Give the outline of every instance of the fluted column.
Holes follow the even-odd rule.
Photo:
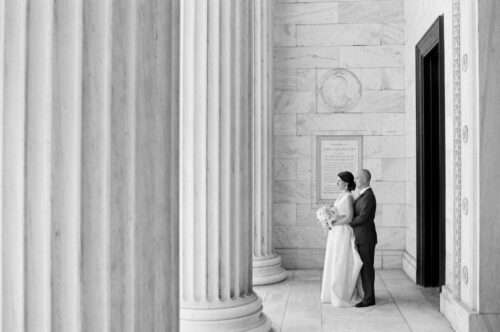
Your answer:
[[[82,0],[60,1],[28,0],[0,0],[0,207],[1,211],[0,238],[1,331],[17,332],[34,331],[46,332],[113,331],[178,331],[178,161],[179,1],[147,0]]]
[[[273,252],[272,239],[272,118],[272,6],[272,1],[264,0],[256,0],[253,18],[254,57],[253,80],[254,93],[253,104],[253,128],[252,132],[253,150],[253,237],[253,285],[261,285],[275,283],[286,279],[287,273],[281,266],[281,257]]]
[[[269,331],[270,323],[262,313],[261,301],[252,290],[252,195],[251,98],[252,51],[251,22],[253,7],[252,1],[242,0],[183,0],[181,7],[181,63],[181,273],[181,331]]]

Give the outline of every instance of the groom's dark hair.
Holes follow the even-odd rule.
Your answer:
[[[353,191],[356,187],[356,183],[354,181],[354,177],[352,173],[348,171],[345,171],[338,173],[338,177],[343,181],[347,183],[347,188],[349,191]]]

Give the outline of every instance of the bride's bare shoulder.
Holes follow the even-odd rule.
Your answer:
[[[345,201],[349,202],[353,202],[354,200],[352,193],[345,193],[341,196],[337,198],[337,202],[340,202],[338,203]]]

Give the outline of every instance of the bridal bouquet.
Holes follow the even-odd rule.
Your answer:
[[[335,221],[337,216],[338,211],[337,210],[334,206],[322,206],[316,211],[316,215],[318,223],[324,227],[331,227]]]

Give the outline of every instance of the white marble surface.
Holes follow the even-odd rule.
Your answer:
[[[404,136],[364,136],[363,143],[363,151],[365,158],[401,158],[405,156],[406,150]]]
[[[253,20],[263,18],[255,11],[262,9],[263,2],[254,5],[246,0],[201,2],[196,0],[183,0],[181,8],[181,43],[180,135],[180,256],[180,329],[184,331],[243,331],[268,332],[271,325],[261,311],[261,301],[252,290],[252,278],[254,243],[258,254],[266,254],[270,243],[268,208],[271,203],[269,187],[260,187],[252,191],[255,185],[271,183],[266,179],[271,171],[269,154],[270,148],[270,102],[267,89],[269,68],[259,60],[260,66],[255,66],[253,54],[263,46],[255,42],[254,37],[261,43],[268,31],[251,30],[263,25],[255,26]],[[253,223],[263,228],[262,241],[254,242]],[[263,217],[253,221],[254,208]],[[254,79],[259,81],[257,90],[251,85]],[[263,201],[253,199],[255,191]],[[254,153],[261,158],[253,162]],[[260,209],[257,204],[267,204]],[[258,112],[251,108],[261,107]]]
[[[347,47],[341,47],[340,50],[339,62],[341,66],[346,67],[373,68],[382,67],[398,67],[403,66],[404,62],[403,53],[404,55],[404,46],[395,46],[391,45],[389,46],[361,46],[357,47],[353,46]]]
[[[297,225],[310,225],[312,221],[315,221],[317,208],[315,205],[307,204],[296,204],[296,219]]]
[[[274,45],[277,46],[296,46],[296,25],[290,24],[274,24],[273,31],[273,37],[276,41]]]
[[[296,125],[296,114],[275,114],[273,117],[273,134],[277,136],[280,135],[295,135],[297,130]]]
[[[377,207],[376,217],[377,223],[377,227],[389,227],[393,226],[398,227],[405,227],[407,222],[406,213],[406,204],[395,204],[389,203],[391,204],[379,204]]]
[[[380,23],[395,22],[404,23],[404,10],[403,1],[397,0],[391,0],[389,1],[378,1],[374,2],[362,1],[353,1],[343,2],[339,4],[339,22],[343,23],[368,22],[376,22]]]
[[[311,160],[304,159],[301,159],[297,160],[297,179],[300,180],[305,180],[310,179],[313,174],[313,169],[312,171],[313,166]]]
[[[273,141],[274,148],[273,152],[274,158],[286,158],[309,159],[312,154],[312,138],[308,136],[276,136]]]
[[[273,72],[273,85],[275,90],[308,91],[315,91],[315,87],[316,73],[314,69],[280,68],[274,67]]]
[[[282,225],[284,226],[289,225],[294,225],[296,222],[296,204],[292,203],[273,203],[273,222],[275,226]]]
[[[364,90],[358,102],[351,108],[345,111],[349,113],[404,113],[404,91],[396,90],[384,90],[380,91]],[[317,112],[321,113],[334,112],[337,111],[326,104],[321,97],[317,99]]]
[[[150,1],[146,3],[102,1],[73,1],[53,2],[6,0],[0,5],[1,39],[1,154],[2,193],[1,198],[2,294],[1,321],[2,331],[108,331],[161,330],[176,331],[178,327],[178,191],[178,134],[177,130],[178,102],[177,93],[178,69],[178,1]]]
[[[273,174],[278,174],[278,179],[287,179],[296,174],[296,165],[292,163],[274,163],[278,168],[273,168],[272,142],[273,138],[273,133],[277,135],[295,134],[294,125],[296,119],[293,114],[277,114],[273,116],[273,108],[272,71],[273,66],[272,45],[273,10],[272,2],[265,0],[254,1],[253,22],[253,44],[255,51],[253,59],[253,98],[252,102],[253,112],[252,116],[253,182],[252,196],[253,236],[253,262],[252,281],[254,285],[261,285],[278,282],[286,278],[287,273],[281,266],[281,258],[273,251],[272,235],[273,215],[272,210],[273,206],[272,195]]]
[[[309,203],[311,200],[313,195],[312,190],[312,183],[308,180],[275,180],[273,183],[273,202],[280,203]]]
[[[338,22],[338,3],[333,2],[329,3],[306,4],[302,3],[290,4],[284,4],[276,3],[274,7],[274,18],[276,23],[281,24],[305,24],[313,22],[317,24],[325,24]]]
[[[274,93],[274,102],[273,109],[274,113],[279,114],[285,114],[310,113],[315,111],[315,91],[284,91],[276,90]]]
[[[284,266],[286,266],[290,269],[318,269],[322,267],[324,262],[324,249],[320,248],[287,248],[281,249],[277,248],[276,250],[282,257]]]
[[[24,211],[25,207],[25,175],[24,171],[26,167],[25,153],[26,141],[25,124],[26,74],[26,49],[25,45],[27,25],[26,14],[26,1],[7,1],[2,4],[2,10],[5,38],[2,38],[2,57],[9,66],[2,66],[2,126],[2,151],[1,155],[2,185],[2,222],[1,226],[2,238],[2,277],[2,325],[3,329],[19,332],[25,331],[25,297],[24,281],[25,277],[24,253],[25,223]]]
[[[274,172],[273,176],[275,180],[293,180],[297,179],[297,159],[281,159],[275,159],[273,163]]]
[[[500,64],[495,60],[499,58],[500,35],[500,8],[495,1],[480,1],[478,5],[477,21],[478,27],[477,35],[479,46],[478,54],[479,64],[479,116],[476,140],[479,140],[479,167],[476,171],[480,177],[478,200],[479,220],[477,244],[479,251],[474,253],[479,274],[478,283],[479,307],[482,313],[490,313],[490,317],[479,318],[478,325],[485,329],[489,324],[500,328],[500,285],[490,276],[500,274],[500,261],[498,257],[500,250],[500,229],[498,225],[500,208],[495,199],[497,193],[495,189],[500,183],[499,171],[500,165],[500,155],[498,147],[499,135],[498,127],[500,123],[498,108],[500,104],[500,83],[498,77],[500,70]],[[474,41],[475,34],[470,37]]]
[[[377,91],[382,90],[404,90],[404,70],[400,67],[390,67],[386,68],[350,68],[349,70],[359,79],[364,91],[368,91],[373,90]],[[317,74],[318,86],[324,75],[330,71],[327,69],[318,69]]]
[[[340,47],[279,47],[275,42],[274,57],[275,62],[282,68],[334,68],[339,65]]]
[[[406,28],[405,24],[401,23],[383,23],[382,28],[381,45],[404,45],[406,41],[405,34]]]
[[[315,175],[316,139],[317,135],[363,135],[363,166],[372,169],[380,208],[376,221],[381,230],[381,248],[402,248],[405,238],[403,230],[405,214],[404,208],[406,191],[406,147],[405,140],[407,133],[405,108],[404,49],[405,35],[404,0],[360,1],[275,0],[274,20],[274,116],[273,120],[274,134],[273,207],[277,209],[272,218],[277,226],[273,235],[280,251],[287,251],[284,264],[300,264],[301,260],[292,255],[308,256],[312,249],[323,246],[317,231],[310,226],[317,208]],[[325,103],[322,88],[324,80],[332,74],[331,69],[347,69],[350,73],[343,71],[350,79],[348,87],[356,87],[358,79],[361,86],[359,102],[348,109],[335,109]],[[385,266],[399,266],[397,255],[387,256]],[[384,266],[382,255],[377,258],[377,265]],[[389,243],[387,236],[394,236],[393,245]]]
[[[368,135],[376,135],[382,137],[386,135],[402,135],[405,133],[404,128],[404,114],[390,114],[348,113],[316,113],[312,114],[297,114],[297,118],[296,122],[298,135],[311,135],[327,134],[343,132],[351,132],[354,134],[360,134],[366,137]]]
[[[380,33],[381,27],[377,24],[350,24],[346,25],[342,24],[326,25],[302,25],[297,25],[296,36],[298,46],[339,46],[362,45],[379,45],[381,42],[381,37]]]
[[[376,181],[371,183],[371,186],[376,194],[377,204],[402,204],[406,203],[405,197],[406,187],[406,182],[402,181]]]
[[[377,250],[382,250],[386,249],[393,250],[400,250],[404,249],[405,243],[405,239],[406,229],[403,227],[378,227],[377,229],[378,243],[376,247]]]
[[[384,332],[391,331],[400,332],[404,331],[413,332],[452,332],[453,330],[436,305],[438,293],[417,287],[400,269],[376,271],[375,290],[377,304],[373,307],[363,308],[334,308],[327,304],[320,303],[319,299],[321,270],[294,270],[292,276],[285,282],[278,285],[259,287],[255,289],[264,300],[264,312],[271,318],[274,332],[305,331],[317,332],[344,331],[379,331]]]

